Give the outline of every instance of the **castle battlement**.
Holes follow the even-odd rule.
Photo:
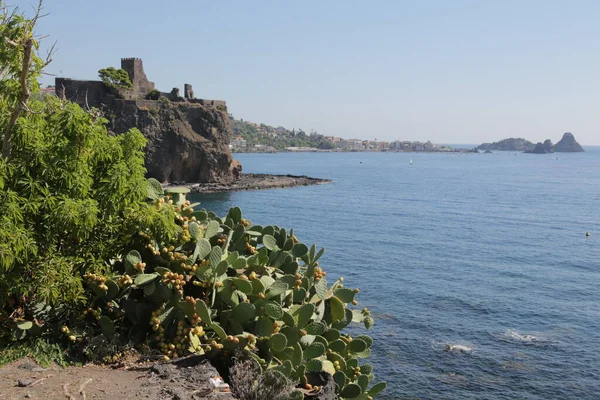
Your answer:
[[[169,93],[156,91],[155,84],[147,79],[144,69],[142,59],[135,57],[130,57],[126,58],[121,58],[121,69],[127,72],[132,83],[133,87],[127,90],[119,89],[118,97],[128,100],[145,100],[150,92],[158,92],[158,97],[163,97],[175,102],[184,102],[195,103],[213,107],[226,106],[225,101],[215,100],[197,99],[194,95],[192,85],[186,83],[184,86],[184,97],[179,96],[179,89],[175,88]],[[75,80],[68,78],[55,78],[56,94],[60,97],[80,103],[92,107],[100,105],[106,96],[115,95],[114,91],[107,90],[110,89],[100,81]]]

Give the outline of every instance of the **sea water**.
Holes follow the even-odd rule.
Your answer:
[[[296,174],[333,179],[331,184],[283,189],[196,195],[206,208],[224,216],[231,206],[241,206],[245,216],[260,225],[274,224],[293,229],[303,242],[327,248],[321,263],[331,280],[343,275],[347,287],[360,287],[359,306],[371,309],[376,322],[369,334],[375,338],[372,357],[377,380],[386,380],[389,385],[381,399],[600,399],[600,148],[587,148],[587,153],[539,155],[505,152],[490,154],[354,153],[236,154],[246,172]]]

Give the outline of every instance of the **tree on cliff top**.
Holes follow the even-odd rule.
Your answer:
[[[112,88],[123,89],[132,89],[133,85],[128,74],[125,70],[121,69],[116,69],[113,67],[107,67],[109,68],[100,69],[98,72],[99,76],[103,83]]]

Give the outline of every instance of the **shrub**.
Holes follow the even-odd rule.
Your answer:
[[[146,95],[146,99],[151,100],[158,100],[160,97],[160,91],[159,91],[155,89],[151,89]]]
[[[1,12],[0,34],[10,40],[0,40],[0,54],[5,74],[0,84],[0,133],[3,137],[0,161],[0,298],[0,344],[12,337],[20,338],[40,333],[45,324],[51,325],[51,321],[63,318],[86,301],[81,276],[88,272],[105,272],[111,267],[105,262],[118,255],[127,240],[128,228],[146,205],[142,202],[146,189],[143,149],[146,141],[139,131],[132,130],[120,136],[109,135],[105,125],[106,121],[95,113],[88,113],[75,104],[62,101],[52,96],[36,98],[39,91],[38,77],[45,63],[36,54],[38,44],[33,35],[33,21],[11,12]]]
[[[204,210],[194,211],[196,205],[185,200],[186,189],[170,188],[165,196],[159,183],[151,179],[147,195],[158,214],[173,217],[178,229],[175,236],[150,228],[141,228],[132,239],[130,251],[121,260],[116,260],[108,274],[87,274],[85,278],[95,306],[77,320],[72,320],[66,335],[85,340],[101,331],[109,337],[117,336],[158,349],[169,359],[191,353],[204,354],[212,359],[227,358],[237,350],[244,350],[266,371],[278,371],[293,382],[306,383],[305,374],[312,371],[325,371],[333,375],[341,396],[352,398],[368,391],[368,386],[374,379],[371,365],[359,362],[370,355],[372,339],[365,335],[354,337],[340,332],[352,322],[361,322],[368,329],[373,325],[369,310],[351,309],[359,290],[345,288],[341,277],[330,286],[318,261],[325,251],[299,242],[293,231],[274,226],[258,226],[243,218],[240,208],[234,207],[224,219]]]

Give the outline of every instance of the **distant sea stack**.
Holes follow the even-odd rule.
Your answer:
[[[539,142],[532,151],[526,151],[526,153],[537,154],[546,154],[556,152],[584,152],[584,150],[580,144],[576,141],[572,133],[569,132],[565,133],[560,141],[554,145],[552,143],[550,139],[548,139],[543,143]]]
[[[533,150],[535,146],[534,143],[531,142],[522,138],[508,138],[497,142],[489,143],[484,143],[476,148],[477,150],[484,151],[492,150],[501,151],[524,151]]]
[[[178,87],[168,92],[160,92],[147,78],[140,58],[122,58],[121,67],[129,76],[132,86],[128,89],[108,85],[101,81],[85,81],[62,78],[56,78],[55,90],[58,97],[75,102],[85,108],[97,108],[103,111],[104,115],[109,121],[109,129],[118,135],[132,128],[138,128],[148,140],[146,148],[146,167],[149,175],[164,183],[176,181],[195,183],[231,183],[238,179],[241,173],[241,165],[233,159],[229,144],[231,137],[229,118],[225,101],[200,99],[195,98],[191,85],[184,84],[184,97],[180,96]]]
[[[552,153],[554,152],[553,145],[550,139],[545,140],[547,141],[537,143],[534,149],[526,151],[525,152],[525,153],[538,154],[543,154]]]
[[[502,151],[520,151],[532,154],[546,154],[556,152],[584,152],[584,150],[580,144],[576,141],[572,133],[569,132],[565,133],[560,141],[554,145],[550,139],[535,144],[527,140],[520,138],[512,138],[504,139],[500,141],[491,143],[484,143],[476,148],[476,150],[485,151],[493,150]]]
[[[560,141],[554,145],[554,152],[584,152],[584,150],[580,144],[576,141],[573,134],[569,132],[566,132]]]

